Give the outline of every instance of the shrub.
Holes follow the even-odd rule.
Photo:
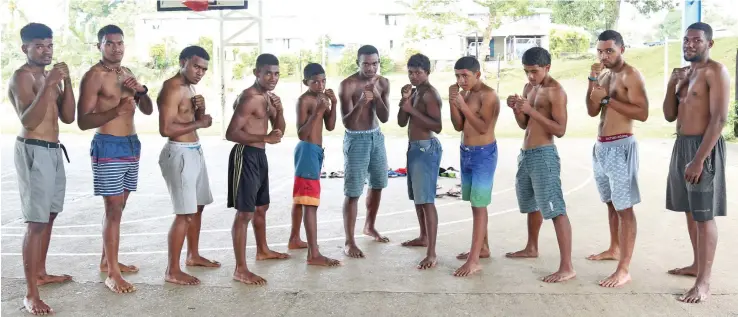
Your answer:
[[[728,140],[733,140],[738,138],[738,102],[733,101],[729,109],[728,118],[723,134],[723,137]]]
[[[559,57],[562,55],[586,53],[589,47],[589,36],[573,31],[559,30],[550,30],[550,34],[549,50],[552,56]]]
[[[356,63],[356,53],[359,47],[351,46],[345,48],[342,53],[341,59],[337,62],[337,68],[340,75],[347,76],[352,74],[358,71],[358,67]],[[386,75],[390,73],[394,72],[396,66],[394,62],[387,52],[380,52],[380,71],[382,75]]]

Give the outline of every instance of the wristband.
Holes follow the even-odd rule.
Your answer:
[[[596,79],[598,78],[589,76],[588,79],[590,81],[595,82],[598,80]]]

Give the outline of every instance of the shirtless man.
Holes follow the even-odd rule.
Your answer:
[[[205,113],[204,96],[194,93],[194,87],[207,72],[210,56],[201,46],[188,46],[179,55],[180,69],[176,75],[165,81],[157,99],[157,104],[159,111],[159,133],[170,140],[164,146],[160,154],[159,163],[162,175],[166,183],[176,215],[170,230],[168,239],[169,261],[165,276],[165,281],[176,284],[187,285],[199,284],[199,279],[183,272],[180,268],[180,254],[186,235],[188,243],[186,266],[220,267],[220,263],[203,258],[198,251],[201,222],[204,206],[213,202],[207,169],[196,129],[211,127],[212,117]]]
[[[357,259],[365,256],[355,243],[354,232],[357,215],[357,204],[364,187],[364,181],[368,178],[369,187],[366,200],[367,217],[363,232],[378,242],[389,242],[388,238],[379,234],[374,227],[381,198],[382,189],[387,187],[388,169],[384,136],[379,127],[379,121],[386,123],[389,118],[389,81],[384,77],[377,74],[380,62],[378,50],[374,46],[366,45],[359,48],[357,55],[357,64],[360,70],[343,80],[340,85],[340,97],[342,121],[346,129],[344,139],[344,191],[345,197],[343,207],[345,234],[344,254]]]
[[[62,154],[67,155],[66,150],[59,140],[59,120],[66,124],[70,124],[74,121],[75,111],[75,99],[67,65],[63,62],[55,64],[49,72],[45,68],[52,63],[53,53],[53,32],[48,26],[36,23],[29,23],[20,30],[22,42],[21,48],[27,59],[26,63],[16,70],[10,78],[8,96],[23,125],[15,143],[14,159],[18,181],[22,212],[27,228],[23,243],[23,260],[27,289],[23,302],[25,309],[36,316],[54,312],[40,297],[38,285],[66,282],[73,278],[68,275],[55,276],[46,273],[46,259],[54,220],[63,209],[66,184],[66,177]]]
[[[674,69],[668,85],[663,107],[665,119],[670,122],[677,121],[677,138],[674,144],[667,183],[666,208],[678,212],[685,212],[688,230],[693,249],[694,262],[690,266],[671,270],[667,273],[678,275],[696,276],[695,285],[678,299],[687,303],[703,302],[709,296],[711,273],[718,238],[718,234],[715,217],[726,216],[727,200],[725,173],[726,145],[721,133],[727,119],[730,90],[730,78],[727,68],[722,64],[710,58],[710,50],[714,44],[712,28],[707,24],[699,22],[691,25],[687,28],[683,40],[684,59],[691,64],[687,67]]]
[[[625,62],[622,55],[625,49],[622,36],[616,31],[608,30],[601,33],[598,38],[597,49],[600,62],[592,65],[586,99],[588,114],[593,117],[600,115],[598,138],[593,150],[593,171],[601,201],[608,205],[611,244],[609,249],[599,254],[588,256],[590,260],[619,260],[616,272],[598,283],[604,287],[619,287],[630,281],[629,267],[635,243],[637,227],[633,206],[641,202],[638,184],[638,146],[633,133],[633,120],[645,122],[648,116],[648,100],[646,94],[644,80],[638,70]],[[609,68],[609,72],[602,73],[603,67]]]
[[[85,73],[80,84],[80,97],[78,105],[78,125],[81,130],[98,129],[91,143],[91,156],[95,196],[103,196],[105,208],[103,230],[103,251],[99,269],[108,274],[104,284],[115,293],[127,293],[135,291],[135,287],[122,278],[121,272],[137,272],[138,268],[131,265],[125,265],[118,262],[118,253],[120,238],[120,224],[123,210],[131,191],[135,191],[137,187],[139,162],[141,146],[136,134],[134,122],[134,115],[136,107],[145,115],[150,115],[153,111],[152,101],[147,94],[148,88],[138,82],[131,71],[121,65],[125,49],[123,31],[116,25],[106,25],[98,31],[98,46],[103,58]]]
[[[512,108],[518,125],[525,130],[525,139],[518,160],[518,170],[516,176],[516,195],[521,213],[527,214],[528,238],[526,246],[523,250],[505,254],[511,258],[538,258],[538,237],[543,220],[553,219],[560,252],[560,265],[558,271],[543,278],[544,282],[553,283],[566,281],[576,276],[571,259],[572,232],[561,187],[560,169],[560,160],[553,136],[560,138],[565,134],[567,125],[567,95],[560,83],[550,76],[551,57],[548,51],[538,46],[526,51],[522,57],[523,67],[529,82],[524,86],[522,96],[512,95],[507,98],[507,105]]]
[[[267,157],[265,151],[265,143],[275,144],[280,142],[285,128],[285,122],[280,98],[272,92],[279,81],[279,61],[273,54],[261,54],[257,59],[253,73],[256,77],[255,83],[240,94],[234,104],[234,112],[226,132],[226,139],[235,143],[229,157],[228,188],[228,198],[227,207],[237,209],[232,230],[232,235],[236,265],[233,278],[245,284],[265,285],[266,280],[248,270],[245,258],[246,248],[247,227],[252,218],[257,247],[256,260],[277,259],[287,259],[289,255],[270,250],[267,244],[265,215],[270,203]],[[271,123],[272,131],[268,132],[268,123]]]
[[[487,234],[488,215],[487,207],[491,202],[492,190],[498,155],[495,133],[496,122],[499,114],[499,98],[495,90],[485,84],[480,78],[480,64],[474,57],[468,56],[459,59],[454,66],[456,79],[456,83],[449,87],[449,98],[452,123],[456,131],[462,132],[462,143],[460,147],[460,158],[462,189],[462,200],[470,202],[473,215],[473,226],[471,247],[469,252],[460,254],[457,258],[466,259],[466,263],[456,270],[454,275],[461,277],[473,274],[481,270],[479,260],[482,255],[490,256]],[[464,89],[460,93],[459,88]]]
[[[441,115],[440,111],[442,103],[441,95],[428,81],[431,66],[429,58],[422,54],[415,54],[409,58],[407,65],[410,84],[404,86],[401,91],[402,96],[399,106],[397,118],[400,127],[408,126],[408,135],[409,141],[407,153],[407,182],[409,199],[414,201],[416,211],[419,223],[420,237],[402,243],[403,246],[418,246],[427,247],[426,257],[417,265],[417,269],[426,269],[435,267],[437,259],[435,250],[438,222],[437,210],[434,203],[440,162],[442,155],[442,145],[434,135],[442,131]]]
[[[293,191],[293,203],[297,206],[304,209],[304,222],[308,244],[307,264],[323,266],[337,266],[341,263],[337,260],[328,258],[320,254],[317,240],[317,210],[320,203],[320,176],[324,155],[322,143],[323,124],[329,132],[335,129],[337,99],[332,89],[325,89],[326,83],[325,71],[320,64],[310,63],[304,69],[303,83],[309,88],[299,99],[297,105],[297,128],[300,141],[297,145],[294,152],[294,159],[295,177]]]

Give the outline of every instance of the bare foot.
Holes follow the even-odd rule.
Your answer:
[[[689,266],[681,268],[677,268],[670,270],[667,272],[668,274],[686,276],[691,276],[696,277],[697,275],[697,269],[695,265],[694,264]]]
[[[419,237],[414,239],[406,241],[401,243],[402,246],[409,247],[427,247],[427,243],[426,238],[422,237]]]
[[[120,263],[118,263],[121,273],[136,273],[140,270],[137,266],[131,265],[127,265]],[[100,272],[103,272],[107,273],[108,271],[107,267],[107,263],[105,263],[100,265]]]
[[[684,294],[678,298],[678,300],[687,303],[699,303],[704,301],[708,298],[710,290],[709,289],[709,285],[705,284],[696,285]]]
[[[365,228],[363,232],[365,235],[373,237],[375,241],[379,242],[386,243],[390,241],[387,237],[380,235],[376,229],[373,229]]]
[[[288,249],[291,250],[299,249],[303,249],[308,247],[307,243],[298,238],[294,240],[290,240],[288,243]]]
[[[315,258],[308,258],[306,262],[307,262],[308,265],[325,266],[331,267],[340,266],[341,262],[337,260],[326,257],[322,255],[319,256]]]
[[[364,255],[362,251],[354,244],[349,244],[351,245],[345,245],[344,250],[344,254],[350,257],[355,258],[364,258]]]
[[[607,250],[602,252],[598,254],[593,254],[587,257],[588,260],[596,261],[607,260],[619,260],[619,251],[615,251],[611,250]]]
[[[526,248],[524,249],[516,252],[512,252],[506,253],[506,257],[511,258],[537,258],[538,256],[538,251],[535,249],[530,248]]]
[[[68,275],[55,275],[43,274],[37,277],[37,285],[42,285],[56,283],[61,283],[72,280],[72,276]]]
[[[218,262],[213,260],[210,260],[198,255],[197,257],[187,258],[186,263],[185,261],[186,266],[193,266],[208,267],[212,267],[216,268],[221,266],[222,265]]]
[[[480,259],[483,258],[489,258],[490,256],[490,251],[485,247],[484,246],[480,253]],[[468,259],[469,252],[464,252],[459,254],[458,254],[456,258],[460,260],[464,260]]]
[[[135,286],[126,281],[121,277],[114,278],[112,277],[107,277],[105,281],[105,285],[112,291],[119,294],[122,293],[130,293],[136,291]]]
[[[543,281],[547,283],[554,283],[563,282],[573,278],[576,276],[576,272],[572,269],[568,269],[566,270],[560,269],[560,270],[550,275],[543,278]]]
[[[437,265],[437,261],[435,256],[429,256],[424,259],[417,265],[417,269],[419,269],[423,270],[433,268]]]
[[[600,286],[610,288],[620,287],[627,283],[631,281],[631,277],[628,272],[623,272],[619,270],[615,270],[617,271],[604,280],[600,281],[599,284]]]
[[[290,255],[285,253],[280,253],[275,251],[269,250],[265,251],[267,252],[261,253],[257,253],[256,258],[256,260],[260,260],[279,259],[286,259],[290,258]]]
[[[177,272],[169,272],[165,274],[165,281],[171,283],[182,285],[195,285],[200,284],[200,280],[193,276],[185,273],[181,271]]]
[[[44,302],[40,298],[36,299],[30,299],[25,296],[23,301],[25,309],[30,313],[34,315],[41,315],[52,314],[53,310]]]
[[[242,283],[249,285],[264,285],[268,282],[261,277],[247,270],[243,271],[234,271],[233,279]]]
[[[467,261],[467,262],[455,271],[453,275],[459,277],[463,277],[468,276],[481,271],[482,267],[481,266],[478,262],[473,263],[469,261]]]

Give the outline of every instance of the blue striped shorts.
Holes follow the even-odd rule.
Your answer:
[[[382,189],[387,187],[388,175],[388,167],[387,163],[384,136],[378,127],[374,129],[365,131],[356,131],[346,130],[343,143],[345,176],[344,179],[344,193],[346,197],[360,197],[363,190],[364,182],[368,177],[369,187],[373,189]]]
[[[141,144],[136,135],[122,136],[116,136],[105,134],[96,133],[91,143],[90,153],[91,157],[95,196],[115,196],[122,195],[126,191],[136,191],[137,187],[139,166],[139,162],[141,151]]]

